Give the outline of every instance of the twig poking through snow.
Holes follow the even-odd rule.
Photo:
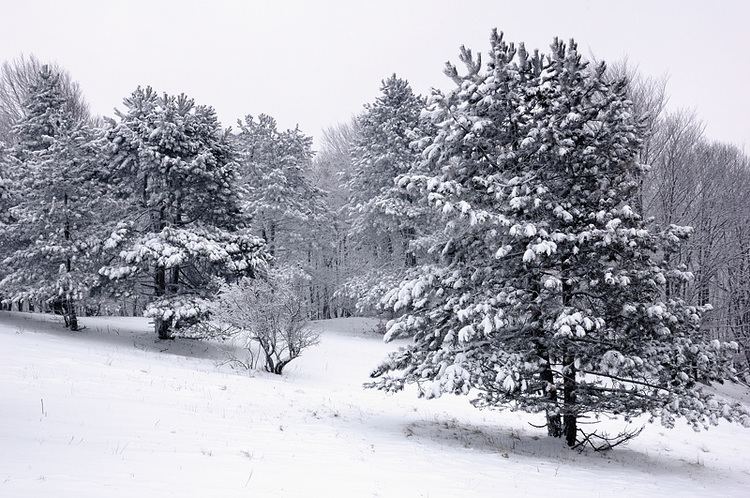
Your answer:
[[[244,487],[248,487],[247,486],[251,479],[253,475],[254,471],[255,470],[251,470],[251,471],[246,482],[245,483]]]

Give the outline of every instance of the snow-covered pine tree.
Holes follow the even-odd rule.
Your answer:
[[[376,282],[401,277],[404,269],[417,265],[417,252],[414,243],[424,222],[422,207],[413,203],[405,191],[396,187],[395,179],[403,174],[413,170],[420,154],[411,144],[419,134],[420,115],[425,103],[423,98],[415,94],[408,82],[394,74],[382,82],[381,92],[373,104],[367,104],[363,113],[357,117],[357,130],[352,147],[352,169],[347,185],[351,196],[348,203],[351,244],[361,252],[362,269],[366,270],[349,281],[342,290],[361,298],[360,307],[366,307],[382,295]],[[373,290],[362,293],[362,288]]]
[[[76,308],[97,282],[96,264],[102,237],[97,238],[96,229],[100,226],[106,198],[103,194],[104,186],[95,175],[97,153],[95,144],[96,134],[73,115],[61,88],[59,76],[47,66],[42,66],[23,106],[23,116],[13,129],[15,145],[6,152],[4,162],[8,180],[12,185],[12,195],[0,234],[3,241],[5,270],[0,287],[9,302],[51,305],[55,311],[64,315],[66,326],[78,330]]]
[[[0,65],[0,141],[4,141],[8,146],[16,143],[17,137],[14,133],[13,128],[25,116],[24,104],[28,100],[32,86],[36,82],[39,71],[48,70],[55,74],[59,89],[66,102],[66,114],[72,117],[75,122],[82,123],[94,124],[86,101],[79,85],[64,68],[53,62],[44,62],[32,54],[28,55],[21,55],[17,58],[3,61]]]
[[[139,88],[123,101],[127,111],[118,114],[119,120],[106,132],[111,149],[111,181],[129,206],[123,220],[107,241],[106,249],[118,252],[116,259],[99,271],[102,275],[130,286],[133,291],[150,289],[151,300],[144,313],[153,319],[159,338],[171,338],[176,330],[193,325],[206,315],[207,309],[204,299],[212,297],[223,281],[249,275],[266,264],[267,255],[263,241],[251,234],[240,208],[236,155],[227,133],[223,132],[212,108],[198,105],[185,95],[160,97],[150,87]]]
[[[249,115],[237,122],[241,131],[233,137],[239,152],[240,173],[245,193],[243,208],[253,221],[254,227],[266,242],[269,252],[273,257],[291,262],[296,258],[290,252],[302,244],[303,234],[321,213],[323,192],[313,186],[304,173],[312,158],[312,139],[301,132],[298,127],[282,131],[278,130],[275,119],[263,113],[256,119]]]
[[[575,43],[554,42],[549,54],[528,54],[523,45],[506,44],[501,35],[493,31],[488,63],[462,48],[465,74],[449,64],[446,71],[456,84],[454,91],[432,94],[428,115],[439,131],[423,152],[424,169],[438,173],[404,175],[398,184],[405,189],[420,192],[423,200],[443,212],[444,239],[434,247],[436,261],[422,266],[383,299],[402,315],[388,323],[386,339],[412,335],[413,344],[394,353],[373,372],[374,386],[395,391],[415,382],[427,398],[446,393],[477,393],[473,402],[479,407],[503,407],[547,414],[548,431],[573,446],[590,442],[577,425],[579,418],[613,413],[629,419],[646,412],[668,427],[681,417],[698,430],[722,419],[749,424],[745,409],[714,396],[703,384],[734,377],[730,361],[737,345],[709,340],[699,329],[704,308],[690,306],[666,293],[666,283],[691,277],[670,265],[668,255],[691,230],[676,225],[659,234],[629,205],[644,169],[637,161],[643,128],[625,94],[625,82],[608,83],[603,66],[590,67],[582,60]]]

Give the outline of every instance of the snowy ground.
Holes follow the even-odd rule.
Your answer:
[[[361,389],[369,371],[391,347],[369,331],[374,322],[359,319],[315,322],[323,333],[321,343],[291,366],[284,377],[235,371],[220,364],[224,354],[214,345],[193,341],[155,342],[145,318],[83,318],[87,330],[73,335],[40,315],[0,312],[0,497],[121,497],[339,496],[343,497],[606,496],[750,496],[750,430],[724,424],[708,433],[695,433],[683,425],[672,431],[650,425],[635,442],[607,454],[581,454],[565,449],[528,424],[541,420],[520,414],[477,411],[462,398],[449,397],[432,401],[417,400],[410,392],[394,396]],[[624,426],[617,421],[610,424],[614,432]]]

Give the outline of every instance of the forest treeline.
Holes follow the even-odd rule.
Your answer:
[[[414,93],[406,80],[393,76],[382,82],[380,95],[349,122],[336,124],[323,131],[318,152],[312,152],[312,139],[300,130],[279,130],[272,116],[246,117],[221,139],[236,167],[239,202],[251,233],[263,239],[275,260],[294,266],[305,276],[309,317],[316,319],[379,313],[379,298],[396,283],[425,249],[412,226],[420,216],[393,198],[394,179],[410,170],[420,154],[413,135],[423,124],[420,118],[427,99]],[[112,129],[118,119],[92,115],[80,87],[65,69],[30,56],[4,62],[0,74],[0,121],[3,252],[2,298],[6,307],[60,311],[64,300],[84,314],[140,314],[161,290],[148,281],[112,287],[98,272],[113,256],[103,248],[123,219],[118,219],[121,198],[108,200],[101,189],[115,177]],[[750,189],[750,158],[740,147],[704,136],[704,123],[690,109],[668,109],[667,79],[644,76],[624,62],[607,69],[612,78],[626,78],[634,109],[645,117],[649,130],[639,159],[650,168],[643,178],[638,201],[642,210],[664,228],[671,224],[692,226],[695,232],[675,257],[695,275],[694,281],[675,290],[693,303],[713,305],[703,327],[714,337],[738,340],[750,359],[750,205],[744,200]],[[75,143],[76,151],[57,142],[49,158],[34,159],[42,168],[23,157],[23,149],[53,148],[51,143],[31,144],[46,132],[58,142]],[[23,216],[39,217],[59,204],[57,215],[73,221],[58,221],[58,228],[22,220]],[[78,180],[82,169],[102,172],[99,185],[82,184],[69,189],[70,178]],[[60,264],[69,265],[76,282],[57,283]],[[192,101],[183,96],[182,107],[174,105],[174,113],[195,114]],[[86,213],[76,211],[82,199],[95,199],[99,205],[85,207]],[[213,116],[212,133],[222,135],[226,130]],[[58,120],[49,130],[31,120]],[[27,247],[29,241],[50,243],[55,248]],[[88,251],[102,249],[93,262]],[[152,100],[166,98],[150,89]],[[51,234],[62,232],[62,242]]]
[[[249,328],[264,352],[266,369],[275,373],[317,339],[300,326],[303,320],[374,314],[386,318],[385,339],[406,336],[414,341],[374,369],[372,387],[394,391],[415,382],[426,397],[478,389],[477,406],[508,405],[546,413],[548,432],[576,447],[592,441],[576,424],[579,417],[606,412],[633,416],[647,411],[669,426],[678,416],[701,428],[722,419],[749,422],[745,410],[701,390],[698,385],[741,377],[750,358],[750,224],[750,159],[740,148],[704,137],[702,122],[691,111],[669,109],[666,81],[641,75],[626,64],[610,66],[581,57],[576,45],[555,40],[548,52],[530,52],[493,31],[486,59],[462,47],[459,67],[445,66],[454,89],[421,96],[396,74],[382,81],[379,95],[351,120],[326,129],[314,153],[312,138],[298,128],[281,130],[271,115],[246,115],[230,128],[220,123],[213,109],[184,95],[170,95],[139,85],[113,116],[93,116],[76,81],[61,67],[30,57],[5,62],[0,69],[0,292],[5,308],[58,313],[74,331],[80,315],[144,315],[152,319],[158,337],[222,335],[222,326]],[[614,442],[623,442],[635,434],[623,433]]]

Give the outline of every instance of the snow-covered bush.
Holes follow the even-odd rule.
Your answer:
[[[224,286],[211,306],[211,311],[214,323],[220,327],[226,327],[224,335],[248,351],[248,360],[243,362],[248,368],[255,367],[258,360],[255,353],[260,354],[266,371],[277,374],[281,374],[285,366],[301,355],[304,350],[318,342],[318,334],[307,327],[306,313],[302,304],[303,300],[295,290],[290,272],[275,270],[270,272],[267,279],[255,279],[245,278],[235,283]]]

